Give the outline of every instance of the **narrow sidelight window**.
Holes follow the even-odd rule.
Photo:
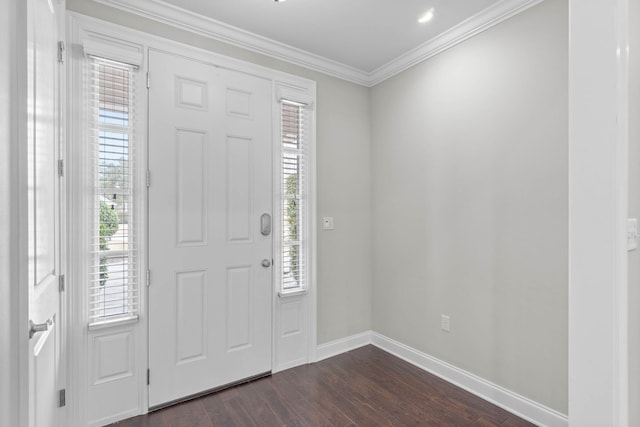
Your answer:
[[[304,134],[305,124],[305,105],[283,100],[281,104],[281,175],[281,236],[282,245],[280,279],[282,293],[306,289],[307,285],[308,231],[307,207],[308,203],[308,193],[305,163],[307,159]]]
[[[87,110],[89,131],[87,141],[89,149],[87,184],[90,188],[87,217],[90,240],[89,245],[89,323],[121,318],[136,317],[138,310],[138,265],[136,241],[136,212],[135,183],[136,147],[134,127],[135,119],[135,85],[137,68],[126,64],[90,56],[88,63],[87,86],[88,101]]]

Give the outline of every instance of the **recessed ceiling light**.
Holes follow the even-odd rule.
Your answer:
[[[276,2],[284,2],[287,0],[273,0]]]
[[[424,23],[428,22],[433,19],[434,15],[434,10],[435,9],[431,8],[425,14],[421,16],[418,20],[419,23]]]

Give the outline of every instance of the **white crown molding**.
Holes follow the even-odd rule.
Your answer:
[[[520,13],[545,0],[504,0],[493,5],[417,47],[403,54],[369,74],[369,86],[374,86],[379,83],[464,41]]]
[[[368,75],[362,71],[338,62],[261,36],[224,23],[166,3],[160,0],[92,0],[106,5],[184,30],[217,40],[268,56],[362,85],[368,85]]]
[[[233,45],[271,57],[368,87],[373,86],[489,28],[545,0],[503,0],[495,4],[419,46],[403,54],[372,72],[368,72],[258,35],[224,23],[169,4],[161,0],[92,0],[106,5],[178,28]]]

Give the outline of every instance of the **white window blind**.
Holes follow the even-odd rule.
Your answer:
[[[137,68],[126,64],[95,57],[89,57],[88,84],[88,136],[89,152],[87,182],[90,187],[88,221],[90,241],[89,246],[89,322],[94,323],[109,320],[137,316],[139,298],[138,283],[139,278],[136,241],[135,167],[136,163],[135,126],[135,85]]]
[[[281,216],[282,222],[281,226],[282,234],[281,273],[280,282],[282,292],[301,290],[307,288],[307,259],[308,225],[307,213],[308,193],[306,170],[306,148],[304,135],[306,110],[304,105],[284,100],[281,103],[281,115],[282,119],[281,128]]]

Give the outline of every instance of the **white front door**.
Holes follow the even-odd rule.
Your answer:
[[[151,51],[149,55],[150,86],[149,99],[149,256],[150,276],[149,299],[149,365],[150,369],[149,406],[153,407],[271,371],[272,241],[269,222],[272,211],[272,98],[271,81],[166,53]]]
[[[60,342],[61,342],[59,285],[58,280],[60,260],[59,221],[59,187],[57,169],[59,135],[58,74],[57,48],[58,34],[57,27],[58,13],[62,13],[56,0],[29,0],[28,7],[28,198],[29,250],[29,316],[31,323],[29,357],[29,425],[33,427],[60,425],[59,413],[58,381]]]

